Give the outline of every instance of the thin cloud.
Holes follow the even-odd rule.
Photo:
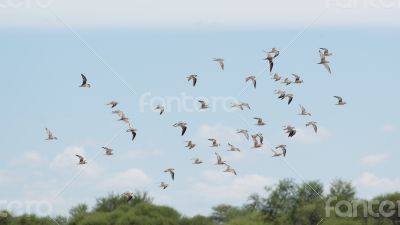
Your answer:
[[[375,166],[379,165],[383,163],[388,159],[389,155],[385,153],[384,154],[380,154],[368,155],[362,158],[361,160],[361,164],[365,166]]]

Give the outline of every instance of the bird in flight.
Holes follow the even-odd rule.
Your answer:
[[[273,60],[278,56],[280,52],[275,48],[272,48],[272,50],[268,52],[265,51],[263,52],[267,54],[266,58],[264,58],[264,60],[268,60],[269,64],[269,70],[271,73],[274,65],[274,64]]]
[[[77,154],[75,156],[79,158],[79,162],[78,165],[88,164],[87,163],[87,162],[84,158],[84,157]]]
[[[235,107],[240,109],[243,110],[244,110],[245,107],[249,109],[250,109],[250,108],[249,104],[244,102],[239,102],[241,103],[232,103],[231,106],[233,108]]]
[[[332,53],[329,53],[329,50],[325,48],[320,48],[319,52],[320,54],[320,61],[321,62],[317,63],[323,65],[330,74],[331,74],[331,69],[329,65],[329,63],[331,62],[327,61],[326,57],[332,55]]]
[[[127,192],[123,193],[123,196],[125,196],[127,200],[127,202],[130,202],[134,196],[135,195],[131,192]]]
[[[215,154],[217,158],[217,163],[214,165],[226,165],[226,161],[223,161],[221,156],[217,153],[215,151]]]
[[[227,150],[230,151],[234,152],[235,151],[240,152],[240,149],[236,147],[229,143],[228,142],[228,146],[231,148]]]
[[[294,95],[292,94],[285,94],[285,98],[288,98],[288,105],[291,103],[294,97]]]
[[[200,109],[205,109],[209,108],[208,104],[203,100],[198,100],[198,101],[201,105]]]
[[[347,104],[344,100],[343,102],[343,98],[339,96],[333,96],[338,99],[338,103],[335,105],[343,105]]]
[[[239,129],[238,128],[237,133],[240,133],[244,135],[247,140],[249,140],[249,137],[248,130],[243,129]]]
[[[299,75],[295,74],[293,74],[291,75],[295,77],[295,79],[294,83],[299,84],[303,83],[303,80],[301,80]]]
[[[281,76],[277,73],[275,73],[271,79],[275,79],[273,80],[277,81],[281,80]]]
[[[303,107],[300,103],[299,106],[301,110],[301,112],[297,115],[306,115],[311,116],[311,113],[307,112],[305,108],[304,109],[304,105]]]
[[[234,170],[236,169],[234,169],[230,166],[226,164],[226,167],[224,171],[222,172],[234,173],[232,174],[237,175],[236,171]]]
[[[275,90],[275,94],[279,96],[277,97],[282,100],[285,98],[286,94],[286,92],[282,90]]]
[[[293,82],[288,78],[285,78],[284,81],[281,82],[285,84],[285,85],[289,85]]]
[[[106,147],[102,147],[105,151],[105,155],[109,156],[113,155],[113,149]]]
[[[296,134],[296,130],[295,127],[294,127],[290,125],[286,125],[288,126],[284,127],[284,129],[288,135],[288,137],[292,137]]]
[[[219,144],[218,144],[216,139],[215,139],[209,138],[211,139],[207,139],[212,142],[212,145],[208,147],[218,147],[221,145]]]
[[[187,124],[188,123],[184,122],[181,121],[176,123],[172,126],[177,127],[181,127],[182,130],[181,135],[182,136],[184,135],[187,129]]]
[[[193,158],[195,159],[190,159],[194,161],[193,162],[192,164],[201,164],[204,162],[202,161],[198,158]]]
[[[252,118],[258,121],[257,122],[256,125],[259,126],[263,126],[267,124],[262,120],[264,119],[257,117]]]
[[[218,62],[222,70],[224,70],[224,59],[222,58],[214,58],[213,61]]]
[[[282,151],[283,156],[285,157],[286,156],[287,148],[286,150],[287,145],[284,145],[283,144],[276,146],[275,149],[281,149]]]
[[[137,129],[131,127],[129,123],[129,129],[126,130],[126,132],[130,132],[132,135],[132,139],[131,139],[133,142],[137,134]]]
[[[44,140],[57,140],[58,138],[54,136],[52,132],[47,128],[45,128],[47,135],[47,139]]]
[[[161,182],[159,187],[163,188],[161,189],[166,189],[168,186],[168,184],[164,182]]]
[[[106,105],[111,105],[111,108],[113,108],[118,105],[118,102],[116,101],[112,101],[110,102]]]
[[[117,121],[122,121],[127,124],[129,124],[129,118],[127,117],[126,116],[121,110],[119,114],[118,114],[120,117],[121,118]]]
[[[175,174],[175,169],[173,168],[169,168],[163,171],[165,172],[169,172],[171,176],[172,180],[174,180]]]
[[[82,80],[82,85],[81,83],[80,87],[85,87],[90,88],[91,86],[88,82],[87,84],[87,79],[85,75],[81,74]]]
[[[193,74],[194,75],[189,75],[187,78],[189,83],[191,80],[194,88],[195,84],[196,86],[197,80],[197,75]]]
[[[248,76],[250,77],[246,77],[245,80],[247,83],[250,79],[252,82],[255,89],[256,87],[256,76]]]
[[[184,146],[190,150],[192,149],[197,145],[195,144],[191,141],[190,140],[185,142],[187,142],[187,144],[188,145]]]
[[[156,110],[160,110],[160,115],[162,115],[165,109],[164,106],[160,105],[157,105],[155,109]]]
[[[313,121],[311,121],[307,123],[306,126],[306,127],[311,126],[312,126],[316,134],[318,129],[317,126],[317,122]]]
[[[252,148],[261,148],[263,145],[260,140],[260,143],[258,139],[259,137],[260,139],[259,135],[255,134],[257,135],[252,135],[252,139],[254,144]]]

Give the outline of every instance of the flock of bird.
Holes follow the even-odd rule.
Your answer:
[[[265,51],[266,55],[264,60],[268,61],[269,70],[275,83],[281,80],[283,85],[300,84],[304,83],[300,76],[296,74],[292,74],[294,81],[287,78],[282,78],[278,73],[272,74],[275,59],[279,56],[280,50],[273,48],[269,51]],[[122,110],[116,109],[118,101],[112,101],[105,105],[113,109],[112,113],[117,115],[122,122],[128,125],[126,132],[131,134],[131,140],[134,141],[137,134],[137,129],[133,127],[129,119]],[[259,148],[263,147],[263,133],[258,133],[250,135],[247,129],[238,129],[237,134],[243,135],[245,139],[250,140],[251,135],[253,144],[253,148]],[[331,69],[327,57],[332,55],[327,48],[319,48],[320,61],[318,64],[322,64],[331,75]],[[230,165],[215,151],[216,162],[215,165],[222,166],[226,166],[223,172],[230,173],[237,175],[236,170]],[[287,151],[287,145],[281,144],[271,149],[273,157],[286,157]],[[274,92],[281,100],[287,99],[287,103],[290,105],[294,98],[294,94],[279,89]],[[287,125],[282,128],[289,138],[296,136],[296,127]],[[184,136],[188,128],[188,123],[180,121],[172,125],[181,129],[181,136]],[[246,109],[250,110],[250,104],[243,102],[233,103],[230,107],[242,110]],[[195,88],[199,75],[193,74],[186,77],[189,83],[190,81]],[[85,75],[81,73],[82,84],[78,87],[87,88],[91,87]],[[214,138],[209,138],[210,144],[209,148],[217,148],[222,145]],[[311,113],[308,112],[303,105],[299,104],[300,110],[299,116],[311,116]],[[245,82],[251,81],[254,88],[258,87],[257,86],[256,76],[249,76],[245,78]],[[254,117],[256,126],[264,126],[268,124],[260,117]],[[306,127],[312,127],[316,134],[318,131],[317,122],[310,121],[305,124]],[[185,147],[190,151],[197,146],[192,140],[188,140]],[[165,173],[169,173],[172,180],[175,179],[175,168],[169,168],[164,170]],[[57,138],[50,130],[46,128],[47,136],[47,140],[57,140]],[[217,62],[223,71],[225,67],[223,58],[214,58],[213,61]],[[105,146],[101,148],[105,151],[106,156],[113,156],[113,149]],[[78,160],[78,165],[88,164],[83,156],[76,154]],[[165,111],[165,106],[161,105],[157,105],[155,109],[161,116]],[[204,110],[209,108],[208,104],[202,100],[197,100],[200,104],[200,109]],[[228,142],[229,147],[228,151],[235,152],[240,152],[240,149]],[[337,105],[342,106],[346,104],[342,97],[338,96],[334,96],[337,100]],[[131,192],[123,193],[129,203],[135,195]],[[198,165],[204,162],[198,158],[193,158],[191,163]],[[158,187],[165,189],[170,185],[163,180]]]

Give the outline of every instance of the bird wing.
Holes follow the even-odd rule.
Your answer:
[[[83,80],[82,85],[86,84],[87,82],[87,77],[86,79],[85,75],[81,74],[82,80]]]
[[[324,66],[331,75],[331,70],[329,64],[326,62],[322,64],[324,65]]]
[[[181,126],[182,130],[181,136],[183,136],[185,133],[187,129],[187,127],[183,125]]]
[[[75,155],[80,159],[78,160],[83,161],[85,159],[83,157],[77,154]]]
[[[193,86],[195,86],[197,82],[197,78],[193,77]]]

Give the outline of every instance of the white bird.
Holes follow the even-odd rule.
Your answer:
[[[281,144],[283,145],[279,145],[274,148],[277,149],[281,149],[282,151],[283,156],[285,157],[286,155],[287,150],[286,147],[288,146]]]
[[[197,75],[193,74],[194,75],[189,75],[187,78],[189,82],[192,81],[194,87],[196,85],[197,81]]]
[[[299,84],[303,83],[303,80],[301,80],[299,75],[295,74],[293,74],[291,75],[295,77],[295,79],[294,83]]]
[[[124,114],[124,112],[120,110],[116,110],[111,112],[114,114],[116,114],[120,117],[122,117]]]
[[[256,87],[256,76],[248,76],[250,77],[246,77],[245,80],[247,83],[250,79],[252,82],[255,89]]]
[[[236,147],[229,143],[228,142],[228,146],[231,148],[227,150],[230,151],[234,152],[235,151],[240,152],[240,149]]]
[[[295,128],[295,127],[288,125],[285,127],[284,128],[284,129],[288,135],[288,137],[293,137],[296,133],[297,132]]]
[[[288,78],[285,78],[284,81],[280,82],[283,83],[286,85],[289,85],[293,82]]]
[[[196,145],[197,144],[195,144],[191,141],[186,141],[187,143],[188,144],[184,147],[186,147],[190,150],[194,148]]]
[[[285,98],[288,98],[288,105],[291,103],[294,97],[294,95],[292,94],[285,94]]]
[[[234,173],[232,174],[237,175],[236,171],[234,171],[236,170],[231,167],[232,166],[226,165],[226,167],[224,171],[222,172]]]
[[[124,195],[127,199],[127,202],[130,202],[134,196],[135,195],[131,192],[127,192],[123,193],[123,197]]]
[[[275,94],[279,96],[277,97],[282,100],[285,98],[286,94],[286,92],[282,90],[275,90]]]
[[[159,187],[163,188],[161,189],[166,189],[168,186],[168,184],[164,182],[161,182]]]
[[[272,48],[272,50],[268,52],[264,51],[267,55],[265,59],[264,57],[264,60],[268,60],[270,69],[269,70],[271,73],[274,65],[274,64],[273,60],[278,56],[280,52],[275,48]]]
[[[88,164],[86,163],[88,162],[84,159],[85,158],[77,154],[75,156],[79,158],[79,162],[78,165]]]
[[[326,57],[331,55],[331,53],[329,53],[327,49],[325,50],[327,51],[319,49],[321,50],[319,50],[320,56],[320,62],[317,64],[322,64],[331,75],[331,69],[329,65],[330,62],[326,59]]]
[[[256,133],[258,134],[254,134],[259,138],[260,144],[263,144],[263,134],[261,133]]]
[[[311,113],[307,112],[305,108],[304,109],[304,105],[303,107],[300,103],[299,106],[301,110],[301,112],[297,115],[306,115],[311,116]]]
[[[163,171],[165,172],[169,172],[171,176],[172,180],[174,180],[175,174],[175,169],[173,168],[169,168]]]
[[[232,103],[231,107],[233,108],[234,107],[238,108],[242,110],[244,110],[245,107],[249,109],[250,109],[250,108],[249,104],[244,102],[242,102],[235,104],[236,103]]]
[[[187,124],[188,123],[184,122],[181,121],[176,123],[172,126],[177,127],[181,127],[182,130],[181,135],[182,136],[184,135],[187,129]]]
[[[311,126],[312,126],[316,134],[318,129],[317,126],[317,122],[313,121],[311,121],[307,123],[306,126],[306,127]]]
[[[224,70],[224,59],[222,58],[214,58],[213,61],[218,62],[222,70]]]
[[[130,127],[128,127],[130,128],[126,130],[126,132],[130,132],[132,135],[132,140],[133,142],[137,134],[137,129]]]
[[[196,165],[201,164],[204,162],[202,161],[198,158],[194,158],[193,160],[192,158],[193,162],[192,164],[198,164]]]
[[[215,152],[215,154],[217,158],[217,163],[214,165],[226,165],[226,161],[222,160],[222,158],[219,154]]]
[[[44,140],[57,140],[58,138],[54,136],[52,132],[47,128],[45,128],[45,129],[47,133],[47,137],[48,135],[47,139]]]
[[[110,102],[106,105],[111,105],[111,108],[113,108],[118,105],[118,102],[116,101],[112,101]]]
[[[271,79],[275,79],[273,80],[278,81],[282,78],[281,77],[278,73],[275,73]]]
[[[165,110],[164,106],[160,105],[157,105],[155,109],[156,110],[160,110],[160,115],[162,115]]]
[[[335,105],[343,105],[347,104],[344,100],[343,102],[343,98],[339,96],[333,96],[338,99],[338,103]]]
[[[129,118],[127,117],[126,116],[123,112],[120,114],[120,119],[117,121],[123,121],[124,123],[129,124]]]
[[[237,129],[237,133],[242,133],[248,141],[249,139],[249,137],[248,130],[243,129],[239,129],[238,131]]]
[[[204,101],[202,100],[198,100],[198,101],[201,105],[200,109],[205,109],[209,108],[208,104]]]
[[[264,119],[257,117],[252,118],[258,121],[257,122],[256,125],[259,126],[263,126],[267,124],[262,120]]]
[[[106,147],[102,147],[105,151],[105,155],[109,156],[113,155],[113,149]]]
[[[207,139],[212,142],[212,145],[208,147],[218,147],[221,145],[219,144],[218,144],[216,139],[215,139],[209,138],[211,139]]]
[[[252,138],[254,145],[252,148],[260,148],[264,145],[263,144],[259,142],[257,138],[259,138],[259,136],[257,135],[252,135]]]
[[[91,86],[88,82],[87,84],[87,79],[85,75],[81,74],[82,80],[82,85],[81,83],[80,87],[85,87],[90,88]]]

